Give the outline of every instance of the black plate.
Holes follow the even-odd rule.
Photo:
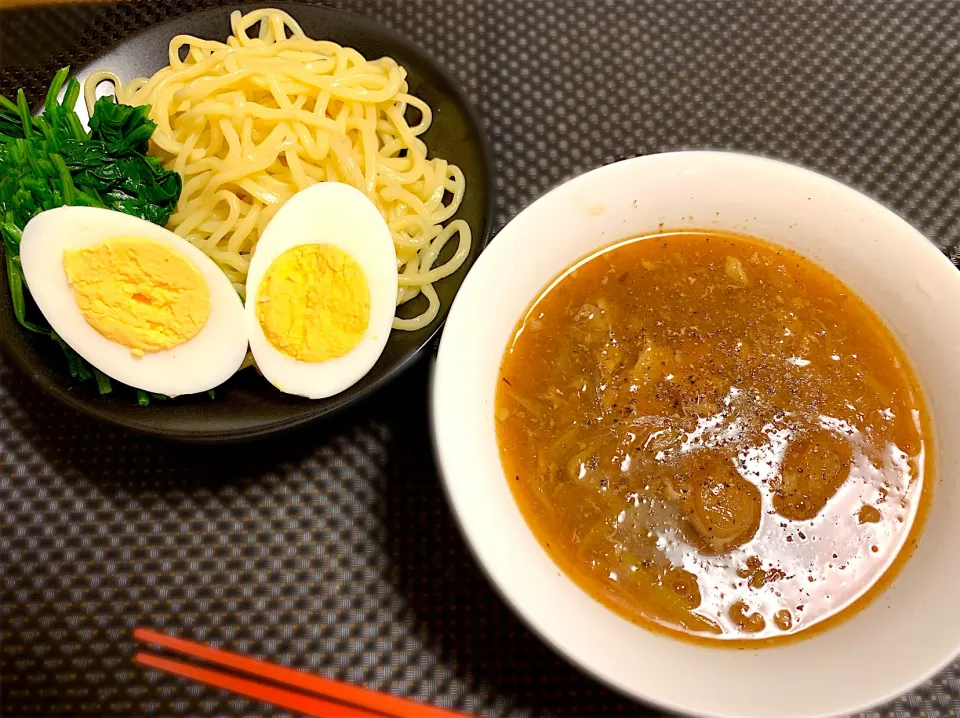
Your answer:
[[[440,156],[461,167],[468,181],[463,203],[456,217],[466,219],[474,235],[471,255],[457,272],[434,285],[442,302],[439,317],[424,329],[412,332],[393,332],[376,366],[359,382],[335,397],[312,401],[280,393],[252,370],[245,370],[217,389],[215,401],[203,395],[139,407],[129,390],[99,397],[91,381],[81,385],[69,376],[62,353],[49,340],[31,335],[19,326],[13,314],[5,272],[0,271],[0,331],[6,351],[39,386],[68,405],[91,416],[136,431],[173,439],[193,441],[226,441],[257,437],[278,432],[334,413],[386,384],[408,366],[439,330],[458,287],[490,236],[493,200],[492,159],[479,118],[456,81],[418,46],[370,19],[323,7],[287,2],[229,6],[201,11],[153,26],[123,42],[79,70],[81,80],[94,69],[110,69],[126,80],[150,75],[168,64],[168,41],[179,33],[223,41],[230,34],[229,15],[234,10],[249,11],[257,7],[274,7],[288,11],[311,37],[330,40],[355,48],[368,58],[390,55],[407,69],[410,90],[433,108],[433,123],[423,137],[432,156]]]

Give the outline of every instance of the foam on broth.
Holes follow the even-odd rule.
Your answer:
[[[494,412],[501,459],[519,507],[547,553],[587,592],[634,622],[711,642],[778,641],[841,618],[862,606],[907,555],[921,525],[932,470],[928,416],[920,388],[901,348],[876,315],[838,279],[794,252],[755,239],[729,233],[685,231],[627,240],[585,259],[559,277],[529,309],[502,361]]]

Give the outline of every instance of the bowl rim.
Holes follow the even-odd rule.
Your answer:
[[[450,89],[450,95],[462,109],[471,126],[472,141],[477,145],[485,173],[481,231],[473,236],[478,249],[471,262],[466,263],[467,271],[473,266],[494,235],[494,217],[497,197],[496,166],[491,143],[481,116],[458,79],[419,44],[375,19],[354,12],[298,0],[277,0],[277,2],[232,3],[225,5],[198,9],[148,25],[123,37],[80,64],[75,71],[71,68],[70,77],[82,78],[111,52],[148,34],[168,28],[170,37],[176,36],[178,25],[188,18],[226,16],[236,10],[245,12],[265,8],[275,8],[292,13],[305,12],[327,17],[344,17],[373,37],[383,38],[399,46],[440,77]],[[76,385],[62,386],[39,372],[22,353],[11,348],[6,338],[0,336],[2,351],[34,385],[60,402],[83,415],[109,426],[118,427],[136,434],[181,443],[211,444],[220,443],[226,444],[274,436],[335,415],[376,393],[397,378],[420,360],[440,333],[452,306],[450,301],[443,316],[438,318],[416,347],[410,350],[390,368],[360,390],[350,391],[352,387],[326,400],[322,408],[303,411],[297,416],[242,429],[206,429],[194,431],[174,431],[155,427],[148,421],[113,416],[89,400],[72,392]],[[42,109],[42,100],[33,108],[35,113]]]
[[[595,663],[576,656],[560,637],[552,635],[531,607],[517,600],[506,581],[494,574],[495,569],[484,562],[485,540],[483,535],[469,528],[463,518],[467,509],[456,483],[450,477],[457,469],[456,458],[445,445],[440,414],[449,415],[444,409],[444,387],[439,379],[445,353],[445,341],[451,335],[445,332],[440,339],[439,349],[432,365],[429,405],[433,454],[444,493],[459,531],[475,561],[494,589],[521,621],[537,636],[570,663],[599,682],[634,700],[680,715],[696,715],[711,718],[738,718],[739,714],[726,710],[699,709],[693,714],[690,708],[665,697],[638,690],[626,681],[603,673]],[[857,196],[866,200],[899,230],[899,241],[911,243],[917,251],[925,253],[929,262],[941,262],[956,271],[958,267],[923,234],[898,214],[875,198],[830,176],[799,165],[763,155],[727,150],[678,150],[631,157],[587,170],[551,187],[513,217],[495,236],[490,246],[520,217],[536,214],[558,190],[590,182],[587,177],[593,178],[625,163],[642,163],[654,158],[677,156],[708,159],[722,157],[742,161],[777,165],[809,180],[824,183],[852,199]],[[868,703],[851,703],[831,711],[812,714],[819,718],[837,718],[885,704],[940,673],[960,654],[960,643],[952,654],[938,660],[921,675],[914,675],[889,686],[881,691]],[[485,252],[477,261],[453,303],[448,317],[458,321],[457,304],[465,302],[480,274],[478,269],[494,261],[492,252]],[[734,648],[694,644],[699,650],[725,653],[739,650]],[[572,588],[580,587],[547,556]],[[777,650],[777,646],[758,648],[749,651]],[[616,244],[617,240],[604,240],[602,247]],[[520,317],[516,317],[509,320],[514,326]],[[606,607],[590,595],[591,601]],[[785,712],[785,715],[798,716],[802,714]],[[667,636],[668,640],[681,640]]]

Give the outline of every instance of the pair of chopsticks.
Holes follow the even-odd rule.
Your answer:
[[[324,718],[462,718],[462,714],[276,665],[228,651],[173,637],[145,628],[137,628],[134,632],[135,639],[247,674],[251,677],[272,682],[271,684],[139,651],[133,660],[143,665],[307,715]]]

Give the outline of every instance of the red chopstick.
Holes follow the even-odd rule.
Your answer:
[[[382,715],[290,691],[249,680],[236,677],[146,653],[141,652],[136,654],[134,661],[147,666],[230,691],[237,694],[263,701],[304,714],[321,718],[372,718]]]
[[[146,665],[311,715],[326,718],[370,718],[370,711],[394,718],[462,718],[462,714],[295,670],[276,665],[228,651],[173,637],[145,628],[134,629],[134,639],[159,645],[173,651],[204,660],[315,694],[307,696],[248,680],[139,652],[134,660]],[[339,702],[333,704],[324,698]],[[342,704],[350,704],[357,707],[353,708]]]

